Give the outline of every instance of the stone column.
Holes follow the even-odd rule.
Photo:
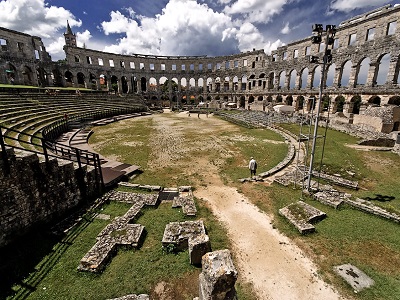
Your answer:
[[[237,299],[235,285],[238,275],[231,256],[230,251],[225,249],[207,253],[202,258],[202,272],[199,276],[199,300],[233,300]]]

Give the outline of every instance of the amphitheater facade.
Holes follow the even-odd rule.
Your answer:
[[[342,112],[349,122],[358,122],[352,116],[365,114],[369,106],[393,105],[395,109],[400,103],[399,90],[399,81],[400,31],[397,24],[400,14],[400,6],[387,5],[337,24],[332,49],[332,61],[327,64],[322,80],[321,63],[311,63],[309,58],[315,56],[323,59],[325,44],[313,44],[310,37],[295,41],[279,48],[268,55],[262,49],[226,56],[211,57],[205,56],[161,56],[137,54],[125,55],[110,53],[77,47],[76,38],[68,24],[64,35],[66,59],[56,62],[52,61],[40,37],[32,36],[0,27],[0,83],[23,84],[44,87],[66,87],[87,88],[100,91],[113,91],[123,94],[141,93],[150,104],[157,105],[174,104],[197,104],[202,102],[211,107],[222,107],[229,103],[248,109],[267,110],[273,103],[280,103],[292,106],[298,111],[310,112],[315,110],[314,98],[323,90],[324,104],[321,108],[332,113]],[[400,112],[393,111],[389,126],[380,119],[373,123],[376,130],[390,132],[399,128]]]

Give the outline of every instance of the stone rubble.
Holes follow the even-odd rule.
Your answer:
[[[225,249],[207,253],[202,257],[202,271],[199,277],[199,295],[198,300],[232,300],[237,299],[235,285],[238,275],[237,271],[233,263],[233,260],[230,251]]]
[[[302,201],[298,201],[287,206],[283,208],[279,209],[279,214],[285,217],[298,229],[301,234],[311,233],[315,231],[315,227],[311,224],[326,218],[326,214],[314,207]]]

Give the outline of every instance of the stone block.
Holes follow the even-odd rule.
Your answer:
[[[235,267],[229,250],[225,249],[207,253],[202,257],[202,272],[199,276],[199,300],[230,300],[237,299],[235,285],[238,274]]]
[[[202,261],[202,258],[206,253],[211,251],[211,244],[209,238],[209,236],[205,234],[200,234],[200,235],[193,237],[189,238],[188,243],[190,262],[193,265],[200,265]]]
[[[369,277],[363,272],[356,267],[350,264],[346,264],[334,267],[335,272],[339,275],[354,288],[355,291],[358,292],[373,285],[375,283],[374,280]]]
[[[301,234],[311,233],[315,231],[315,227],[311,223],[319,221],[326,217],[325,213],[302,201],[298,201],[287,206],[283,208],[279,209],[279,214],[285,217],[298,229]]]

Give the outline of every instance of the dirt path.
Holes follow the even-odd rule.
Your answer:
[[[211,152],[220,154],[221,158],[232,154],[226,151],[224,145],[227,141],[221,140],[214,135],[205,136],[187,146],[182,138],[182,132],[189,126],[203,132],[208,132],[224,130],[235,130],[233,126],[211,116],[201,115],[200,119],[195,116],[189,118],[186,113],[176,114],[172,116],[167,113],[154,116],[155,128],[152,149],[152,155],[158,166],[175,161],[177,152],[181,155],[185,155],[181,145],[185,145],[186,149],[202,147],[203,153],[181,169],[188,175],[196,174],[205,180],[205,184],[200,184],[196,188],[194,195],[210,207],[212,211],[226,227],[228,234],[234,245],[232,251],[235,257],[239,274],[242,280],[253,283],[259,299],[264,300],[274,299],[281,300],[305,300],[322,299],[326,300],[343,299],[329,286],[317,277],[316,268],[298,247],[272,227],[272,219],[260,210],[234,188],[224,184],[218,173],[218,164],[216,159],[209,156]]]

